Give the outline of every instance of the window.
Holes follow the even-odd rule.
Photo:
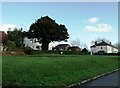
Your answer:
[[[103,47],[100,48],[103,49]]]

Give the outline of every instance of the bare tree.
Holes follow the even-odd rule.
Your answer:
[[[113,45],[116,47],[117,47],[119,52],[120,52],[120,42]]]
[[[88,51],[88,47],[86,43],[84,43],[83,46],[84,49],[85,47]]]
[[[81,48],[85,48],[88,49],[88,48],[87,44],[84,43],[78,39],[74,39],[76,40],[71,40],[70,43],[72,46],[77,46]]]
[[[71,40],[70,43],[72,46],[80,46],[80,40],[78,39],[74,40]]]

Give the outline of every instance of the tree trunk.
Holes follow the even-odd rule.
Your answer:
[[[44,42],[46,41],[42,42],[42,50],[48,50],[48,48],[49,42]]]

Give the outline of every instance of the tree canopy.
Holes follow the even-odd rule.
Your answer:
[[[69,38],[69,35],[66,27],[64,26],[66,25],[59,24],[55,22],[56,21],[47,16],[44,17],[40,17],[42,18],[36,20],[35,23],[31,24],[29,31],[27,33],[27,37],[31,39],[32,39],[36,40],[33,42],[37,42],[42,43],[42,50],[48,50],[48,45],[50,42],[57,41],[64,41]]]
[[[8,31],[8,40],[15,43],[16,47],[21,47],[23,45],[24,33],[23,31],[22,33],[22,29],[18,29],[16,28],[12,31]]]

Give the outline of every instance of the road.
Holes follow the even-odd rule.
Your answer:
[[[95,80],[91,81],[80,86],[74,88],[91,88],[96,87],[99,88],[97,87],[104,88],[105,88],[109,86],[109,88],[111,87],[114,88],[120,88],[120,79],[119,81],[120,77],[120,70],[118,71],[113,73],[99,78]],[[117,86],[118,86],[119,84],[119,87],[114,87]]]

